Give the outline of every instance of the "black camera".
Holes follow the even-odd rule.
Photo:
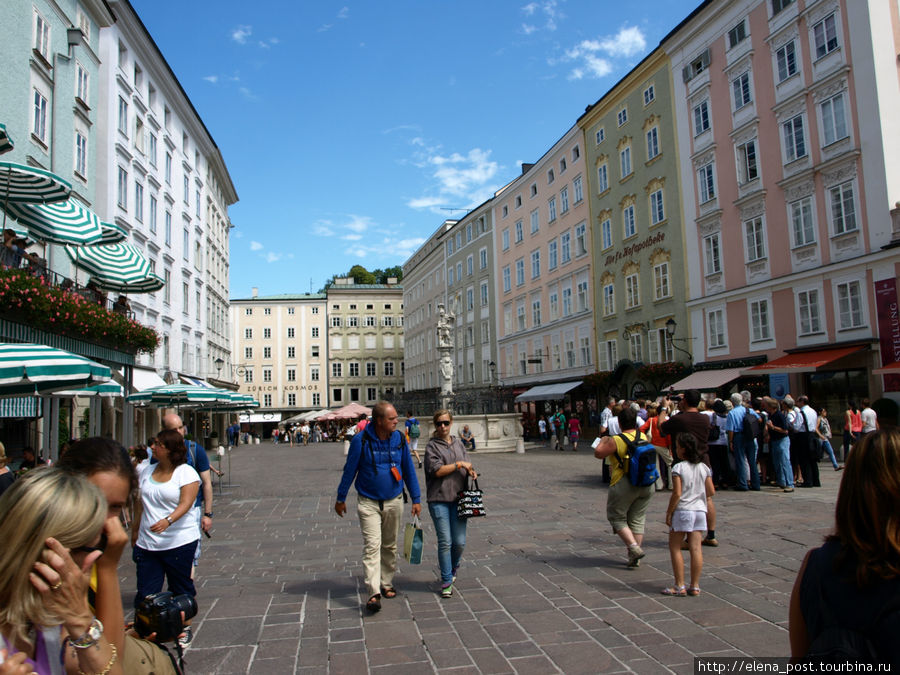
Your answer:
[[[167,591],[146,596],[139,606],[135,609],[135,629],[140,636],[145,638],[151,634],[156,633],[155,641],[160,642],[172,641],[182,633],[184,628],[184,622],[194,617],[197,613],[198,607],[194,598],[188,595],[176,596]]]

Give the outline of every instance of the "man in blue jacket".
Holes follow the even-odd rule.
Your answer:
[[[397,566],[397,541],[402,515],[404,481],[412,500],[412,515],[417,517],[421,513],[420,490],[409,448],[402,433],[396,430],[399,415],[389,402],[380,401],[373,407],[372,422],[352,438],[338,491],[335,512],[342,518],[346,512],[346,498],[354,478],[358,494],[357,509],[364,541],[363,561],[369,597],[365,607],[373,613],[381,609],[381,597],[392,598],[396,596],[393,579]]]

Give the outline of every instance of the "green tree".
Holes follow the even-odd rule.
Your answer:
[[[360,284],[366,284],[368,285],[376,283],[376,278],[374,274],[370,272],[364,267],[361,265],[354,265],[350,270],[347,276],[353,277],[355,283]]]

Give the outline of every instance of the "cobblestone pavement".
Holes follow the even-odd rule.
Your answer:
[[[694,655],[788,656],[787,610],[791,588],[805,551],[819,544],[831,523],[840,474],[821,464],[823,488],[787,494],[769,487],[757,493],[726,491],[717,495],[719,548],[705,548],[700,597],[666,598],[659,591],[672,581],[664,519],[669,493],[658,493],[651,503],[644,546],[647,555],[637,570],[625,569],[625,547],[612,535],[605,518],[606,488],[600,481],[600,465],[585,443],[579,452],[555,452],[529,444],[526,454],[474,454],[490,516],[470,522],[466,550],[453,599],[439,599],[435,536],[429,517],[425,514],[425,558],[422,565],[402,564],[395,581],[400,594],[375,615],[367,615],[360,559],[362,546],[352,489],[346,518],[336,517],[332,508],[344,458],[342,445],[330,443],[299,447],[265,444],[235,448],[231,459],[231,483],[216,500],[213,539],[205,540],[197,581],[200,610],[194,624],[195,639],[185,655],[188,673],[505,673],[691,672]],[[133,593],[133,567],[125,561],[123,596]]]

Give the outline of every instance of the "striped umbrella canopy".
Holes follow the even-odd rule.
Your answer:
[[[217,389],[229,400],[220,402],[201,405],[201,409],[213,410],[222,412],[227,411],[238,411],[254,409],[260,406],[259,402],[251,396],[247,394],[243,394],[223,389]]]
[[[4,124],[0,123],[0,154],[10,151],[14,148],[14,143],[12,139],[9,135],[7,130]]]
[[[122,386],[115,382],[108,382],[79,389],[70,389],[54,392],[52,396],[60,398],[67,398],[79,396],[90,397],[99,397],[106,398],[121,397],[125,394]]]
[[[115,224],[101,221],[101,228],[102,232],[101,239],[95,244],[111,244],[123,242],[127,240],[127,232],[122,228]]]
[[[29,166],[8,162],[0,162],[0,200],[4,205],[15,203],[28,203],[32,204],[58,202],[68,199],[72,189],[69,183],[51,172]]]
[[[199,407],[211,404],[229,404],[229,391],[194,385],[173,384],[149,388],[126,397],[126,401],[133,404],[152,407]]]
[[[0,343],[0,397],[5,397],[51,393],[55,391],[82,387],[109,381],[112,373],[109,368],[72,353],[45,345],[28,343]]]
[[[119,243],[84,247],[66,246],[65,250],[74,264],[92,275],[92,280],[103,289],[122,292],[152,292],[164,286],[164,281],[151,272],[150,263],[133,244]]]
[[[20,225],[27,227],[34,237],[43,241],[61,244],[72,244],[87,245],[99,242],[103,234],[100,218],[74,197],[61,202],[42,204],[34,204],[11,202],[3,206],[5,212],[18,220]]]

